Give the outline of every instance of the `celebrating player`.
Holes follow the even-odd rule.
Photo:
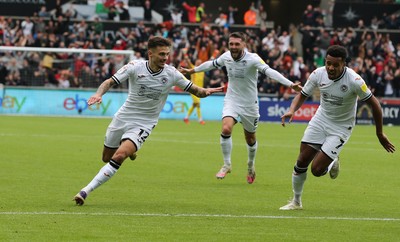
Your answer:
[[[325,67],[321,67],[317,69],[311,74],[302,91],[294,99],[290,107],[289,111],[282,116],[282,125],[285,126],[285,119],[289,117],[289,123],[292,119],[294,114],[301,106],[307,98],[312,95],[314,89],[319,88],[321,97],[320,105],[316,113],[310,121],[301,141],[300,152],[292,174],[292,185],[294,194],[294,198],[286,205],[280,208],[280,210],[293,210],[302,209],[302,204],[301,197],[306,179],[308,166],[312,161],[311,171],[314,176],[322,176],[329,172],[331,178],[334,179],[338,176],[339,170],[339,155],[344,145],[348,140],[351,134],[355,124],[356,108],[358,98],[362,101],[366,102],[371,106],[376,129],[376,134],[382,146],[389,152],[393,153],[396,149],[383,132],[382,125],[382,111],[379,102],[373,95],[361,77],[351,69],[346,67],[346,63],[347,53],[345,48],[341,46],[335,45],[329,47],[326,54]]]
[[[107,163],[100,170],[90,183],[85,187],[73,198],[77,205],[83,205],[89,193],[111,178],[118,170],[127,157],[134,159],[137,152],[151,133],[158,121],[160,113],[165,103],[170,90],[175,85],[188,92],[202,98],[208,96],[213,93],[222,91],[222,88],[204,88],[196,86],[173,67],[165,64],[170,54],[171,43],[167,39],[160,37],[153,37],[148,40],[148,61],[132,61],[120,69],[110,78],[104,81],[99,87],[96,93],[89,98],[88,103],[90,105],[102,102],[102,96],[113,86],[129,80],[129,93],[125,102],[114,116],[106,132],[102,160]]]
[[[232,169],[231,163],[232,141],[231,135],[232,135],[233,126],[239,121],[241,122],[244,130],[245,139],[247,144],[248,156],[247,165],[248,163],[247,182],[251,185],[254,181],[256,176],[255,169],[255,158],[257,149],[256,130],[258,126],[259,116],[258,94],[257,87],[258,72],[262,73],[286,86],[290,87],[297,91],[301,91],[300,83],[294,84],[278,72],[269,67],[257,54],[245,51],[246,41],[245,33],[235,32],[230,34],[228,43],[229,47],[229,51],[225,52],[218,58],[214,60],[205,62],[199,66],[190,69],[182,68],[180,69],[183,74],[190,73],[203,72],[217,68],[226,67],[229,82],[227,91],[224,102],[222,117],[222,128],[220,140],[224,162],[224,164],[216,175],[217,179],[223,179]]]

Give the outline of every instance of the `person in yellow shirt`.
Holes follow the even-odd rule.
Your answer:
[[[187,125],[189,122],[189,118],[195,109],[197,108],[197,114],[198,120],[201,125],[205,125],[205,121],[202,118],[200,106],[200,100],[201,99],[196,96],[191,94],[192,99],[193,101],[192,105],[189,109],[184,120],[184,121]],[[200,87],[204,87],[204,79],[205,73],[203,72],[199,72],[197,73],[193,73],[190,78],[192,82],[196,85]],[[188,68],[193,68],[195,67],[188,56],[186,55],[184,58],[185,63]],[[200,65],[203,62],[199,59],[197,59],[195,63],[196,66]]]

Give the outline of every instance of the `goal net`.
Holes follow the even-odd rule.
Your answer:
[[[4,80],[0,80],[7,86],[17,86],[63,88],[97,88],[101,82],[110,77],[120,68],[134,58],[134,52],[130,50],[81,49],[61,48],[46,48],[28,47],[0,46],[0,63],[6,67],[7,73]],[[127,88],[127,86],[122,86],[118,88]]]

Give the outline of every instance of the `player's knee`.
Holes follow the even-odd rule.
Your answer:
[[[119,152],[118,152],[114,154],[112,158],[112,160],[116,161],[117,163],[122,164],[122,163],[128,156],[129,155]]]
[[[322,167],[312,167],[311,171],[314,176],[318,177],[322,176],[326,174],[326,168]]]
[[[232,128],[230,126],[226,125],[225,124],[222,128],[222,134],[224,134],[226,136],[230,136],[232,132]]]
[[[246,142],[249,146],[253,146],[256,142],[256,138],[254,137],[246,137]]]

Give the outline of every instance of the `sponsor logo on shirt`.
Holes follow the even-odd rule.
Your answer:
[[[162,92],[162,90],[154,89],[156,88],[149,87],[145,85],[140,85],[139,91],[138,92],[138,96],[144,96],[150,99],[157,100],[159,100],[159,98]]]
[[[325,92],[324,91],[321,95],[323,100],[324,101],[333,105],[340,106],[344,105],[343,104],[343,97],[341,97],[335,96]]]

